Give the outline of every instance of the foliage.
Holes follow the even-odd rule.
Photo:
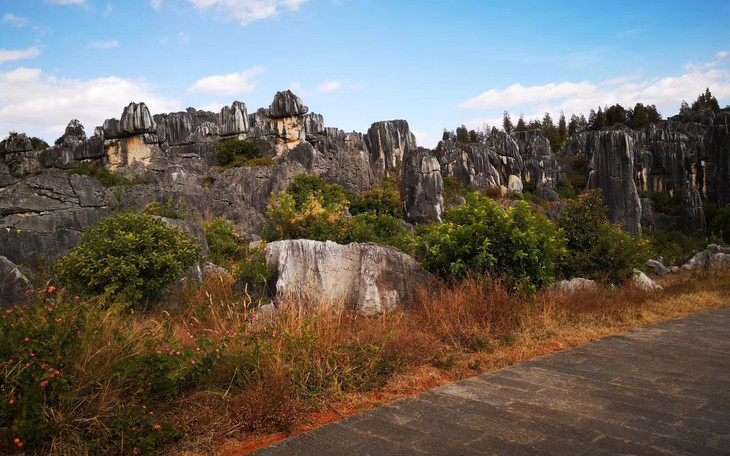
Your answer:
[[[568,253],[561,268],[564,277],[574,277],[578,276],[611,281],[619,281],[628,277],[634,269],[644,264],[650,255],[648,241],[633,237],[608,221],[600,190],[593,190],[578,196],[576,199],[566,201],[557,221],[558,227],[562,229],[566,237]]]
[[[208,255],[208,260],[219,266],[226,267],[230,266],[232,262],[238,261],[245,258],[247,254],[247,245],[240,235],[234,232],[234,223],[217,216],[213,221],[202,224],[205,234],[207,243],[209,248]]]
[[[421,239],[425,249],[423,265],[428,270],[446,276],[450,275],[461,278],[470,273],[489,273],[504,279],[510,287],[534,291],[552,282],[556,261],[564,254],[562,235],[549,220],[540,215],[533,214],[525,202],[517,202],[511,209],[505,209],[489,198],[473,193],[468,196],[467,203],[447,212],[443,223],[423,227]]]
[[[720,238],[726,243],[730,244],[730,206],[726,206],[717,210],[713,215],[711,222],[709,222],[709,229],[711,233]]]
[[[33,150],[37,151],[41,151],[46,149],[50,146],[47,142],[40,138],[36,137],[31,137],[30,140]]]
[[[80,243],[66,256],[58,261],[56,268],[59,278],[71,289],[84,296],[103,295],[113,301],[123,301],[129,304],[137,304],[144,298],[153,298],[160,294],[175,280],[195,263],[201,247],[183,231],[145,213],[127,212],[104,218],[82,235]]]
[[[640,197],[652,199],[652,211],[655,212],[671,215],[680,215],[683,207],[683,199],[680,191],[675,190],[671,193],[667,191],[655,192],[642,192]]]
[[[466,198],[467,195],[475,191],[471,185],[465,185],[460,182],[451,176],[443,176],[444,191],[443,196],[445,204],[454,204],[458,198]]]
[[[720,110],[719,104],[716,98],[710,92],[708,87],[705,92],[699,95],[696,100],[692,104],[691,111],[696,112],[708,109],[715,113],[719,112]]]
[[[688,235],[678,230],[665,231],[661,230],[648,231],[647,235],[652,249],[652,257],[662,256],[668,262],[673,263],[677,260],[688,255],[695,250],[703,250],[709,242],[707,239]]]
[[[350,213],[354,216],[360,214],[371,213],[377,215],[388,215],[395,218],[400,218],[402,211],[399,196],[393,187],[385,184],[381,184],[357,198],[351,198],[351,202],[349,206]]]
[[[173,219],[178,219],[182,220],[186,219],[188,212],[186,200],[170,197],[164,201],[157,201],[147,204],[144,211],[145,212],[151,215]]]
[[[396,247],[407,252],[412,251],[413,237],[402,225],[400,219],[400,203],[394,190],[383,184],[366,193],[361,197],[345,190],[337,184],[327,184],[322,179],[312,176],[300,175],[288,186],[287,191],[271,197],[267,211],[268,223],[263,237],[268,241],[287,239],[309,239],[321,241],[329,240],[342,244],[354,242],[375,242]]]
[[[145,184],[147,181],[140,178],[128,179],[112,172],[108,169],[104,167],[94,165],[90,163],[80,163],[77,167],[71,170],[67,171],[70,174],[86,175],[97,179],[103,186],[108,188],[113,186]]]
[[[269,162],[260,160],[255,161],[253,159],[262,158],[260,149],[256,144],[248,140],[242,140],[235,138],[230,138],[218,144],[215,152],[217,164],[225,168],[248,166],[268,166]]]
[[[86,134],[83,126],[78,119],[74,119],[69,122],[66,128],[63,135],[56,139],[54,144],[58,146],[62,144],[68,140],[73,138],[79,141],[82,141],[86,139]]]

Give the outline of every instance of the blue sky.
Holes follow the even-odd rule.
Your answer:
[[[562,110],[568,115],[619,102],[626,108],[638,102],[656,104],[663,115],[675,115],[682,100],[692,101],[708,85],[723,107],[730,102],[730,1],[616,0],[595,5],[587,1],[469,1],[407,0],[0,0],[0,132],[21,131],[53,141],[72,117],[80,119],[89,133],[107,117],[118,117],[130,101],[145,101],[154,113],[176,111],[190,106],[217,111],[237,99],[246,103],[250,112],[269,105],[276,91],[291,88],[314,111],[324,115],[326,125],[365,132],[373,121],[401,118],[408,120],[421,145],[434,146],[444,128],[452,129],[461,124],[474,128],[501,123],[502,112],[507,109],[515,120],[523,113],[527,119],[549,112],[556,120]]]

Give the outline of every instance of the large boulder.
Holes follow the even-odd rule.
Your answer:
[[[638,270],[634,270],[631,279],[635,286],[645,291],[657,291],[664,290],[662,286],[657,284],[650,278],[642,272]]]
[[[25,293],[28,289],[32,287],[29,281],[16,265],[5,257],[0,255],[0,309],[10,308],[15,305],[20,305],[26,303],[28,299]]]
[[[416,151],[408,152],[404,159],[401,183],[401,198],[403,199],[405,220],[413,224],[424,224],[442,221],[444,210],[443,192],[444,188],[438,160],[426,149],[419,147]]]
[[[377,176],[399,176],[404,155],[415,150],[417,146],[415,137],[411,131],[406,120],[392,120],[373,123],[364,137],[365,143],[370,156],[370,160],[373,170]]]
[[[707,269],[710,270],[730,267],[730,248],[722,247],[715,244],[709,244],[705,250],[695,253],[682,267],[682,269],[687,270]]]
[[[270,243],[265,248],[267,266],[277,270],[276,295],[279,300],[305,298],[320,306],[328,308],[342,306],[348,309],[354,309],[367,315],[373,315],[398,308],[412,298],[418,285],[426,280],[428,276],[413,258],[395,248],[371,243],[342,245],[330,241],[324,242],[309,240],[289,240]]]
[[[132,102],[123,111],[120,121],[121,132],[125,135],[130,136],[148,133],[152,133],[156,132],[156,124],[148,108],[145,103],[136,103]]]
[[[219,114],[220,136],[226,136],[244,134],[249,130],[249,116],[247,110],[246,104],[238,101],[234,101],[231,107],[224,106]]]

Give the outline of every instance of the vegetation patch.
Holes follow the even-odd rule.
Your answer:
[[[107,168],[89,163],[80,163],[77,167],[66,172],[69,174],[86,175],[94,178],[100,182],[106,188],[117,186],[145,184],[149,182],[140,178],[129,179],[118,175],[112,172]]]

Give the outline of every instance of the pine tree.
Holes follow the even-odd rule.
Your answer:
[[[604,113],[601,107],[600,106],[597,113],[596,113],[594,122],[592,126],[594,130],[598,131],[606,128],[606,118]]]
[[[504,111],[503,116],[503,127],[504,131],[508,134],[511,134],[514,128],[509,114],[508,111]]]
[[[568,136],[566,123],[566,119],[564,114],[561,110],[561,112],[558,125],[558,137],[561,145],[566,141]]]
[[[520,132],[528,130],[524,120],[523,116],[521,115],[518,120],[517,124],[514,131],[516,132]]]
[[[640,130],[646,127],[650,123],[648,115],[646,109],[642,103],[637,103],[633,110],[633,114],[631,120],[631,128],[635,130]]]

